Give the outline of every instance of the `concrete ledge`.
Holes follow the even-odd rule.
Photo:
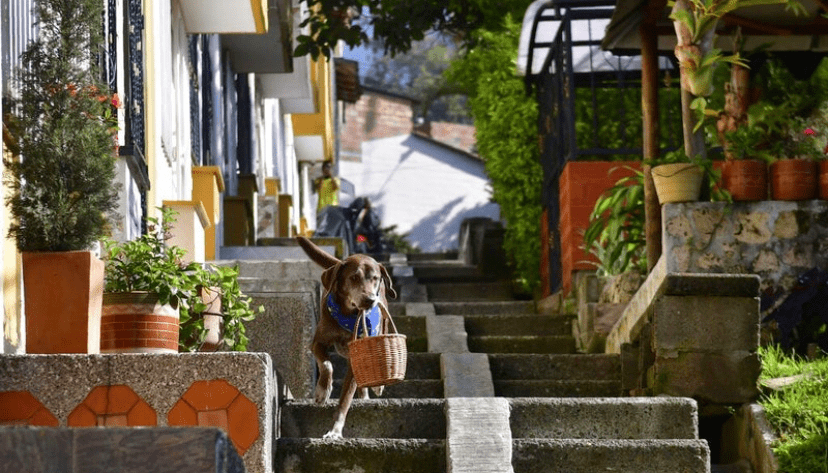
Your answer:
[[[166,428],[144,429],[122,428],[93,429],[0,427],[0,470],[11,472],[45,473],[50,472],[73,473],[146,473],[244,473],[245,469],[241,459],[225,433],[217,428]]]
[[[446,412],[447,424],[447,473],[466,473],[497,472],[512,473],[512,441],[509,423],[509,405],[505,398],[448,398]]]
[[[315,244],[329,253],[340,259],[343,259],[348,256],[348,248],[345,243],[345,239],[333,237],[313,237],[309,239]],[[257,241],[257,246],[262,247],[278,247],[287,248],[298,247],[298,243],[296,239],[291,237],[275,237],[273,238],[259,238]]]
[[[644,325],[651,316],[651,308],[652,302],[658,293],[666,276],[667,260],[663,254],[647,277],[645,281],[630,301],[617,322],[607,336],[605,344],[605,353],[621,354],[621,344],[631,343],[637,339]]]
[[[0,355],[0,394],[0,400],[29,395],[43,405],[38,418],[52,416],[55,426],[166,426],[179,425],[224,426],[241,454],[249,472],[270,472],[271,456],[274,385],[270,356],[260,353],[227,353],[201,354],[33,355]],[[27,409],[26,403],[12,402],[0,408],[9,415],[14,415],[14,410]],[[26,414],[21,412],[20,421],[27,422]]]
[[[444,384],[444,394],[446,398],[467,397],[492,397],[495,393],[487,355],[482,353],[442,353],[441,358],[441,371]]]
[[[305,252],[298,246],[221,246],[219,255],[221,260],[299,260],[308,258]],[[336,246],[325,245],[320,247],[326,252],[332,255],[336,253]]]
[[[550,471],[550,465],[554,465],[554,471],[563,471],[569,473],[592,473],[600,471],[611,471],[616,473],[669,472],[700,473],[710,473],[710,452],[707,442],[703,440],[582,440],[560,439],[520,439],[514,441],[513,465],[516,473],[545,473]]]
[[[754,473],[777,473],[779,468],[771,446],[778,439],[768,423],[762,406],[758,404],[743,404],[736,413],[725,425],[723,431],[723,449],[721,456],[734,460],[743,458],[748,460]]]
[[[698,415],[696,402],[688,398],[658,397],[641,397],[636,398],[509,398],[511,411],[510,421],[513,438],[624,439],[698,439]]]
[[[309,280],[320,281],[320,279],[323,269],[312,261],[303,253],[302,257],[291,260],[276,261],[268,260],[225,259],[211,262],[217,265],[226,266],[239,266],[240,276],[247,278],[252,278],[283,281],[288,280]]]
[[[426,317],[426,330],[428,347],[428,351],[434,353],[468,353],[467,334],[465,330],[464,318],[461,316],[440,316],[432,315]]]

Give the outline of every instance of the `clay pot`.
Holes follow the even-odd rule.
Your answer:
[[[98,354],[100,349],[100,327],[104,272],[104,263],[89,251],[67,252],[26,252],[22,253],[23,287],[25,300],[26,354],[52,354],[65,353]]]
[[[729,160],[724,163],[722,173],[723,186],[731,195],[734,201],[761,201],[767,199],[768,191],[767,184],[768,174],[767,165],[764,161],[758,160]]]
[[[819,181],[819,198],[824,200],[828,200],[828,161],[819,161],[819,173],[818,177]]]
[[[685,202],[696,201],[699,199],[703,174],[703,170],[695,164],[689,163],[676,163],[672,164],[665,164],[653,167],[651,171],[659,201],[662,204],[680,202]]]
[[[782,159],[771,164],[771,194],[773,200],[798,201],[814,199],[817,195],[817,162],[801,159]]]
[[[178,353],[179,325],[179,310],[168,304],[158,304],[158,294],[142,292],[132,292],[130,293],[104,293],[103,298],[103,306],[101,320],[101,353]]]

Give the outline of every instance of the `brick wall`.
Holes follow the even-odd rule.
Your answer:
[[[341,148],[344,160],[349,156],[360,155],[362,142],[382,138],[410,134],[413,129],[413,121],[412,100],[365,90],[356,104],[346,106],[345,113],[345,121],[341,135]]]

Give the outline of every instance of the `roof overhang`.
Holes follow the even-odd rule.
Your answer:
[[[186,30],[188,34],[213,33],[265,33],[268,29],[267,0],[180,0]]]
[[[269,28],[265,34],[222,34],[222,47],[229,51],[231,64],[234,71],[241,73],[279,73],[290,72],[292,68],[291,53],[293,14],[289,0],[270,0],[267,15]]]
[[[326,158],[323,135],[298,135],[294,137],[294,148],[297,156],[297,160],[307,162],[315,163],[324,161]]]
[[[739,26],[745,42],[742,51],[751,51],[766,45],[768,51],[797,51],[828,52],[828,19],[822,17],[824,2],[815,0],[800,0],[808,15],[797,16],[780,4],[752,6],[738,9],[722,17],[717,24],[717,34],[716,47],[726,51],[732,51],[734,38]],[[664,0],[617,0],[616,6],[602,43],[602,48],[618,54],[640,54],[641,43],[639,29],[648,8],[655,8],[657,12],[655,26],[657,33],[659,51],[672,53],[677,42],[674,27],[669,17],[670,9]]]

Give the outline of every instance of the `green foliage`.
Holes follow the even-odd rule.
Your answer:
[[[516,58],[520,25],[507,16],[503,32],[479,30],[474,33],[474,46],[460,59],[451,65],[446,74],[447,79],[468,91],[470,108],[475,124],[478,151],[485,161],[486,170],[492,184],[494,201],[499,204],[506,227],[504,249],[512,259],[516,277],[528,291],[534,291],[539,282],[541,198],[542,177],[537,140],[537,105],[534,99],[525,93],[523,79],[516,74],[514,65]]]
[[[245,351],[248,341],[243,323],[254,319],[256,314],[264,311],[263,307],[251,308],[251,299],[240,291],[238,280],[238,267],[203,266],[196,262],[183,263],[185,251],[178,247],[165,244],[174,223],[175,211],[164,208],[160,222],[155,218],[148,218],[148,233],[135,240],[120,243],[109,240],[105,241],[105,292],[112,293],[135,292],[139,291],[159,294],[159,304],[170,304],[179,309],[180,321],[179,346],[181,351],[195,351],[203,344],[207,332],[201,315],[207,308],[198,290],[203,287],[216,289],[221,297],[221,311],[223,319],[223,342],[226,347],[235,351]]]
[[[766,392],[760,399],[760,403],[764,408],[769,422],[776,432],[778,439],[772,446],[775,455],[779,463],[779,471],[794,473],[825,473],[828,469],[828,398],[825,394],[828,389],[828,359],[824,355],[816,360],[808,361],[794,354],[788,354],[776,346],[770,346],[759,350],[763,365],[762,380],[767,379],[794,376],[802,376],[792,384],[778,390]]]
[[[40,37],[31,43],[22,57],[23,65],[19,72],[20,97],[10,100],[10,114],[3,119],[14,143],[9,147],[21,159],[4,159],[10,173],[5,183],[13,191],[7,202],[15,219],[10,226],[10,236],[14,237],[20,251],[65,251],[86,249],[103,235],[108,213],[116,207],[117,191],[113,183],[116,158],[114,151],[117,122],[113,106],[117,106],[117,97],[110,94],[101,82],[97,62],[100,50],[102,3],[96,0],[35,1]]]
[[[221,312],[223,323],[223,345],[233,351],[246,351],[249,339],[246,335],[246,330],[244,323],[255,319],[256,314],[264,312],[264,307],[260,306],[254,310],[251,305],[253,299],[241,292],[238,281],[239,271],[238,266],[219,266],[211,265],[206,268],[197,267],[193,275],[196,283],[196,287],[212,288],[221,299]],[[192,298],[189,311],[182,311],[180,318],[180,324],[179,347],[180,351],[196,351],[201,347],[207,334],[207,330],[204,326],[204,320],[201,316],[207,308],[200,296],[196,295]]]
[[[294,56],[312,55],[315,59],[321,55],[328,56],[340,40],[352,48],[369,42],[369,32],[384,45],[385,53],[393,55],[410,50],[412,42],[422,40],[429,31],[437,31],[461,38],[469,45],[473,44],[471,32],[478,28],[499,31],[505,14],[511,13],[520,18],[532,0],[519,0],[505,3],[499,0],[421,0],[417,1],[397,0],[307,0],[310,15],[300,25],[309,27],[309,34],[297,37],[298,44],[294,51]]]
[[[584,234],[584,247],[599,260],[597,268],[600,275],[611,276],[630,271],[637,271],[645,275],[647,271],[646,244],[644,227],[645,221],[643,172],[628,168],[634,175],[620,179],[598,199],[590,216],[590,222]]]
[[[396,232],[397,225],[392,225],[387,227],[381,228],[383,238],[391,244],[395,250],[395,252],[407,254],[418,253],[422,252],[419,248],[414,246],[406,239],[409,234],[400,234]]]

